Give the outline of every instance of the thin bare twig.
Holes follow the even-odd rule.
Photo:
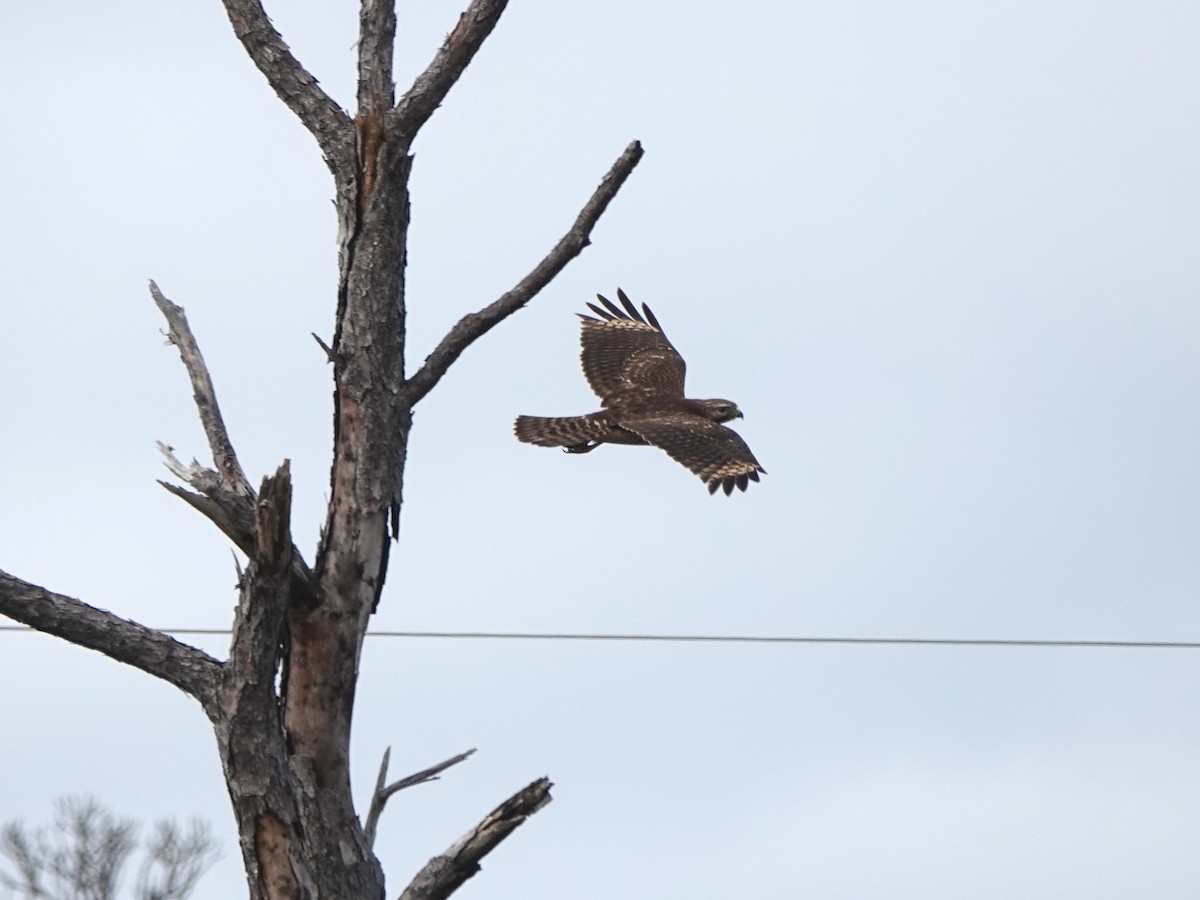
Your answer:
[[[159,632],[73,598],[58,594],[0,571],[0,613],[43,632],[96,651],[167,681],[196,698],[207,707],[213,699],[222,663],[202,651]]]
[[[381,809],[383,804],[377,802],[377,798],[383,793],[386,787],[386,781],[390,758],[391,747],[387,746],[383,754],[372,797],[372,801],[364,829],[364,833],[367,837],[367,846],[373,846],[375,821],[379,818],[375,808]]]
[[[473,0],[470,4],[429,65],[404,95],[389,118],[389,129],[398,133],[405,142],[409,143],[442,102],[496,25],[507,4],[507,0]]]
[[[541,262],[512,289],[488,306],[475,313],[466,315],[454,325],[407,383],[408,402],[413,405],[430,391],[468,346],[502,321],[524,306],[590,243],[591,230],[643,156],[641,144],[635,140],[625,149],[581,211],[572,227]]]
[[[550,789],[552,785],[548,778],[541,778],[522,789],[490,813],[470,832],[454,844],[444,853],[430,860],[400,896],[400,900],[444,900],[481,869],[480,860],[529,817],[551,801]]]
[[[165,297],[154,281],[150,281],[149,286],[154,301],[166,319],[169,327],[168,342],[177,347],[192,384],[196,406],[209,443],[217,473],[223,487],[253,499],[254,493],[238,461],[221,414],[212,381],[182,307],[176,305]]]
[[[390,754],[390,747],[385,750],[372,799],[364,827],[364,836],[368,847],[373,847],[378,821],[388,800],[396,793],[406,788],[438,779],[441,772],[464,761],[476,752],[474,748],[407,777],[385,786]]]
[[[316,79],[301,65],[270,21],[259,0],[222,0],[235,33],[253,62],[263,73],[276,93],[315,137],[331,169],[347,173],[354,171],[354,143],[352,122],[347,114],[319,85]]]

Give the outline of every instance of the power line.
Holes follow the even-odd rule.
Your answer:
[[[383,631],[367,633],[382,637],[496,639],[519,640],[544,640],[691,643],[890,645],[999,646],[1054,647],[1110,647],[1172,649],[1200,649],[1200,642],[1117,641],[1011,639],[907,638],[742,635],[666,634],[562,633],[456,632],[413,632]]]
[[[859,645],[936,646],[971,646],[1110,649],[1115,648],[1156,649],[1200,649],[1200,642],[1169,641],[1031,639],[912,638],[880,637],[671,634],[539,632],[433,631],[412,631],[381,630],[367,632],[367,637],[382,638],[553,641],[586,641],[664,643]],[[157,629],[170,635],[211,636],[228,636],[232,632],[228,629],[183,628]],[[0,625],[0,631],[15,632],[36,630],[24,625]]]

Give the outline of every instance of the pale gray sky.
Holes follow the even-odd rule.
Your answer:
[[[417,143],[410,260],[410,366],[459,318],[505,291],[552,246],[626,142],[641,139],[647,155],[596,231],[594,245],[532,305],[470,351],[416,413],[401,536],[375,628],[1166,640],[1200,639],[1200,302],[1200,7],[1186,2],[854,3],[587,3],[518,1]],[[378,843],[392,897],[420,866],[516,789],[545,773],[557,798],[488,859],[462,898],[1194,898],[1200,878],[1200,651],[485,643],[372,639],[365,650],[354,746],[357,794],[364,798],[387,744],[398,776],[475,746],[481,751],[438,783],[400,794],[384,818]],[[251,479],[293,459],[297,542],[314,547],[328,481],[330,374],[309,333],[332,330],[336,254],[330,180],[313,142],[246,59],[216,0],[195,3],[7,4],[0,41],[7,139],[0,144],[4,354],[0,355],[0,568],[154,626],[227,626],[235,600],[233,563],[224,537],[160,487],[159,438],[188,458],[206,452],[184,374],[144,286],[151,276],[190,316]],[[0,634],[0,815],[47,820],[53,796],[87,792],[127,815],[206,817],[226,852],[197,896],[237,897],[244,882],[216,752],[202,711],[172,687],[40,634]],[[572,414],[595,406],[577,364],[577,310],[618,285],[650,305],[688,361],[691,392],[734,398],[748,415],[738,428],[770,473],[744,496],[716,497],[661,452],[615,446],[578,458],[517,444],[509,432],[515,413]],[[355,5],[295,1],[266,4],[293,49],[341,103],[353,102]],[[400,4],[400,85],[425,65],[460,9],[443,1]],[[195,642],[223,656],[220,637]]]

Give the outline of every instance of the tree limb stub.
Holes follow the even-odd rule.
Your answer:
[[[442,854],[430,860],[400,896],[400,900],[444,900],[481,869],[480,860],[492,850],[528,818],[551,801],[550,789],[553,785],[548,778],[540,778],[516,793],[489,814],[473,829]]]
[[[260,565],[275,571],[285,570],[289,563],[293,547],[290,534],[290,522],[292,495],[292,487],[290,479],[290,460],[285,460],[279,467],[274,475],[264,479],[255,511],[257,545],[256,560]]]
[[[639,141],[630,143],[608,172],[580,212],[571,228],[539,264],[512,289],[487,307],[466,316],[453,326],[408,382],[407,396],[409,404],[415,404],[432,389],[461,354],[476,340],[528,303],[573,259],[589,244],[591,231],[643,156],[643,150]]]
[[[287,571],[293,556],[290,530],[291,494],[290,465],[286,460],[274,474],[263,479],[260,498],[255,508],[257,540],[250,566],[242,580],[242,595],[236,611],[227,674],[226,690],[233,693],[249,692],[274,713],[276,709],[275,675],[279,665],[291,583]]]
[[[98,652],[163,679],[196,698],[207,708],[212,702],[222,663],[202,651],[159,632],[73,598],[58,594],[0,571],[0,613],[36,629]]]

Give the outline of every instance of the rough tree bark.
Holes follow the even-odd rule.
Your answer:
[[[353,118],[334,102],[295,58],[257,0],[223,0],[233,30],[272,88],[315,137],[333,176],[337,217],[339,282],[333,343],[323,346],[333,365],[335,398],[330,500],[320,543],[311,567],[290,539],[291,486],[287,461],[255,491],[240,467],[200,351],[183,313],[151,282],[151,291],[188,372],[212,455],[212,467],[182,463],[163,445],[170,471],[187,486],[163,485],[213,522],[249,559],[242,578],[229,655],[223,662],[154,630],[0,571],[0,613],[158,676],[197,699],[212,723],[234,810],[252,898],[382,898],[385,879],[371,847],[375,822],[388,797],[409,784],[430,780],[470,752],[386,786],[386,759],[372,807],[369,836],[364,834],[350,794],[348,751],[361,644],[387,575],[389,545],[397,536],[406,450],[414,407],[470,344],[528,302],[589,243],[590,231],[642,156],[636,141],[624,150],[558,244],[512,290],[455,324],[417,371],[406,375],[404,290],[412,142],[492,31],[505,7],[505,0],[473,0],[425,70],[396,102],[391,63],[396,24],[394,0],[361,0],[356,114]],[[519,791],[422,870],[402,894],[405,899],[447,897],[478,869],[481,858],[550,799],[550,781],[542,777]]]

